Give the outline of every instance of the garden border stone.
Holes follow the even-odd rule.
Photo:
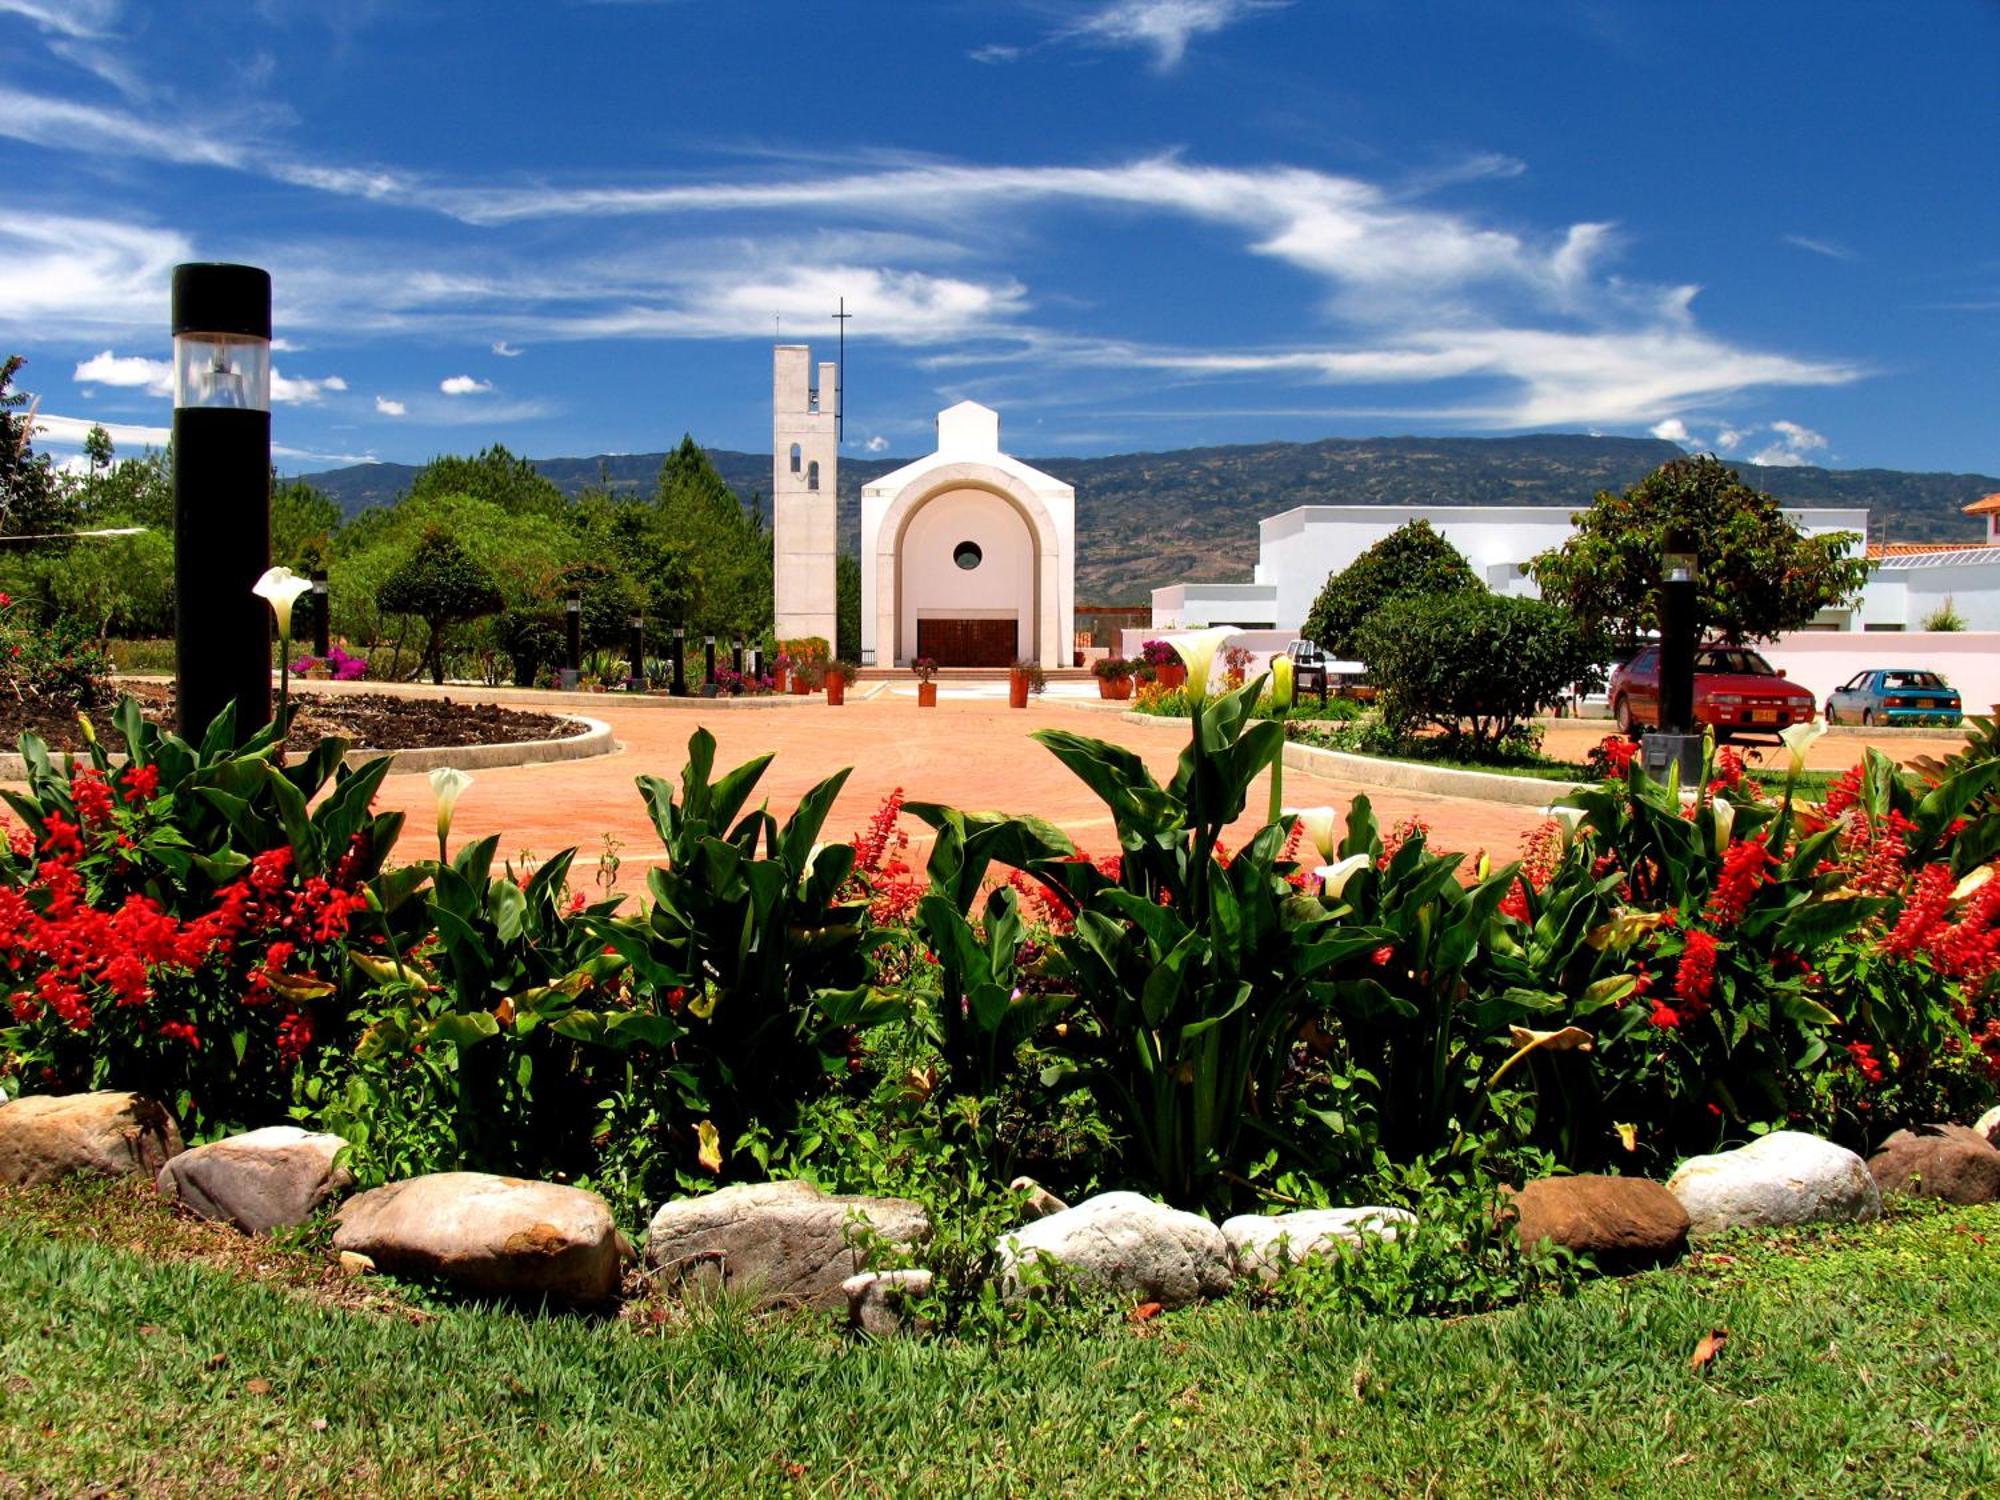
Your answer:
[[[93,1091],[84,1093],[28,1095],[0,1104],[0,1185],[29,1186],[52,1182],[77,1174],[116,1177],[141,1174],[153,1179],[182,1149],[182,1141],[172,1116],[158,1102],[128,1091]]]

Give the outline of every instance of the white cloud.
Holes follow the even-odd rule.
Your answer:
[[[1257,13],[1281,8],[1286,0],[1112,0],[1058,35],[1076,37],[1109,46],[1129,46],[1151,51],[1156,68],[1164,72],[1176,68],[1183,60],[1193,37],[1216,33]]]
[[[103,426],[118,449],[165,448],[170,440],[170,429],[163,427],[97,421],[93,419],[71,417],[42,412],[36,416],[36,441],[56,446],[80,447],[92,427]]]
[[[321,383],[325,389],[338,392],[344,392],[348,390],[348,384],[343,377],[333,375],[324,378]]]
[[[404,417],[407,413],[407,407],[404,402],[377,395],[374,399],[375,409],[379,414],[390,417]]]
[[[506,358],[516,358],[525,353],[524,349],[511,346],[505,339],[494,341],[491,347],[491,351],[494,355]]]
[[[997,43],[991,43],[971,50],[967,55],[970,60],[984,64],[997,64],[1015,61],[1023,55],[1024,50],[1021,46]]]
[[[491,382],[481,381],[469,375],[455,375],[444,379],[440,382],[439,389],[444,395],[456,397],[487,392],[493,389]]]
[[[1821,434],[1794,422],[1780,419],[1769,424],[1769,430],[1778,436],[1776,441],[1750,456],[1750,461],[1759,465],[1788,467],[1805,465],[1814,462],[1813,454],[1828,447],[1828,440]]]
[[[287,377],[273,365],[271,372],[271,400],[275,403],[313,403],[318,401],[324,389],[346,390],[346,383],[337,376],[320,379]]]
[[[0,263],[6,266],[4,295],[0,295],[0,327],[42,341],[100,336],[107,330],[164,329],[169,325],[168,293],[173,265],[195,258],[192,243],[180,233],[94,219],[11,210],[0,216]]]
[[[119,356],[108,348],[91,358],[76,365],[71,379],[79,384],[89,383],[120,388],[144,388],[149,395],[162,396],[172,394],[173,362],[137,356]]]
[[[1782,237],[1784,243],[1826,258],[1843,261],[1850,261],[1858,258],[1857,252],[1834,241],[1797,234],[1787,234]]]
[[[865,451],[872,454],[886,452],[890,445],[888,438],[880,434],[876,434],[869,437],[864,445]]]
[[[15,14],[35,22],[46,31],[69,38],[86,39],[102,36],[119,10],[119,0],[0,0],[0,14]]]
[[[1677,418],[1669,418],[1654,424],[1650,429],[1651,435],[1656,438],[1682,445],[1688,445],[1693,440],[1684,422]]]

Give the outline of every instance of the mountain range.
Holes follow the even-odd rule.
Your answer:
[[[1622,489],[1684,451],[1666,440],[1550,434],[1499,438],[1381,438],[1259,443],[1083,458],[1025,458],[1076,487],[1078,518],[1077,598],[1086,604],[1144,603],[1152,588],[1171,581],[1246,581],[1257,556],[1258,520],[1302,504],[1422,504],[1586,506],[1599,489]],[[1960,507],[2000,488],[1994,475],[1737,464],[1744,481],[1790,505],[1866,507],[1877,535],[1900,541],[1975,541],[1979,532]],[[594,485],[622,494],[650,494],[664,453],[535,460],[537,469],[573,496]],[[350,517],[368,506],[392,504],[419,471],[410,465],[377,462],[299,476],[333,498]],[[908,459],[842,457],[837,496],[842,546],[858,548],[860,488]],[[769,518],[770,455],[711,448],[708,455],[734,492]]]

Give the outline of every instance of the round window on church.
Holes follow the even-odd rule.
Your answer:
[[[955,563],[959,568],[969,571],[977,568],[983,560],[982,550],[975,542],[963,541],[956,547],[953,554]]]

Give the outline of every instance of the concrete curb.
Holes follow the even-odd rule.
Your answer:
[[[1282,753],[1285,767],[1388,790],[1410,791],[1464,799],[1544,808],[1585,784],[1438,766],[1335,751],[1288,740]],[[1127,711],[1120,716],[1124,721],[1142,725],[1185,724],[1185,719]]]
[[[414,748],[392,751],[352,750],[344,757],[344,765],[353,770],[386,755],[391,761],[390,775],[421,773],[448,766],[469,771],[572,761],[614,753],[619,747],[607,722],[568,714],[567,719],[581,727],[581,732],[560,738],[467,746]],[[27,765],[18,752],[0,752],[0,783],[17,783],[27,780]],[[80,752],[55,752],[51,758],[59,765],[67,759],[85,763]],[[127,760],[122,753],[109,756],[115,766]]]
[[[373,693],[402,698],[453,698],[460,701],[518,707],[539,707],[571,710],[567,717],[584,718],[577,710],[596,705],[670,710],[727,711],[768,710],[825,701],[823,694],[703,698],[648,694],[572,692],[452,682],[440,686],[427,683],[312,680],[294,680],[294,691],[327,696]],[[115,681],[161,684],[173,681],[169,676],[122,674]]]

